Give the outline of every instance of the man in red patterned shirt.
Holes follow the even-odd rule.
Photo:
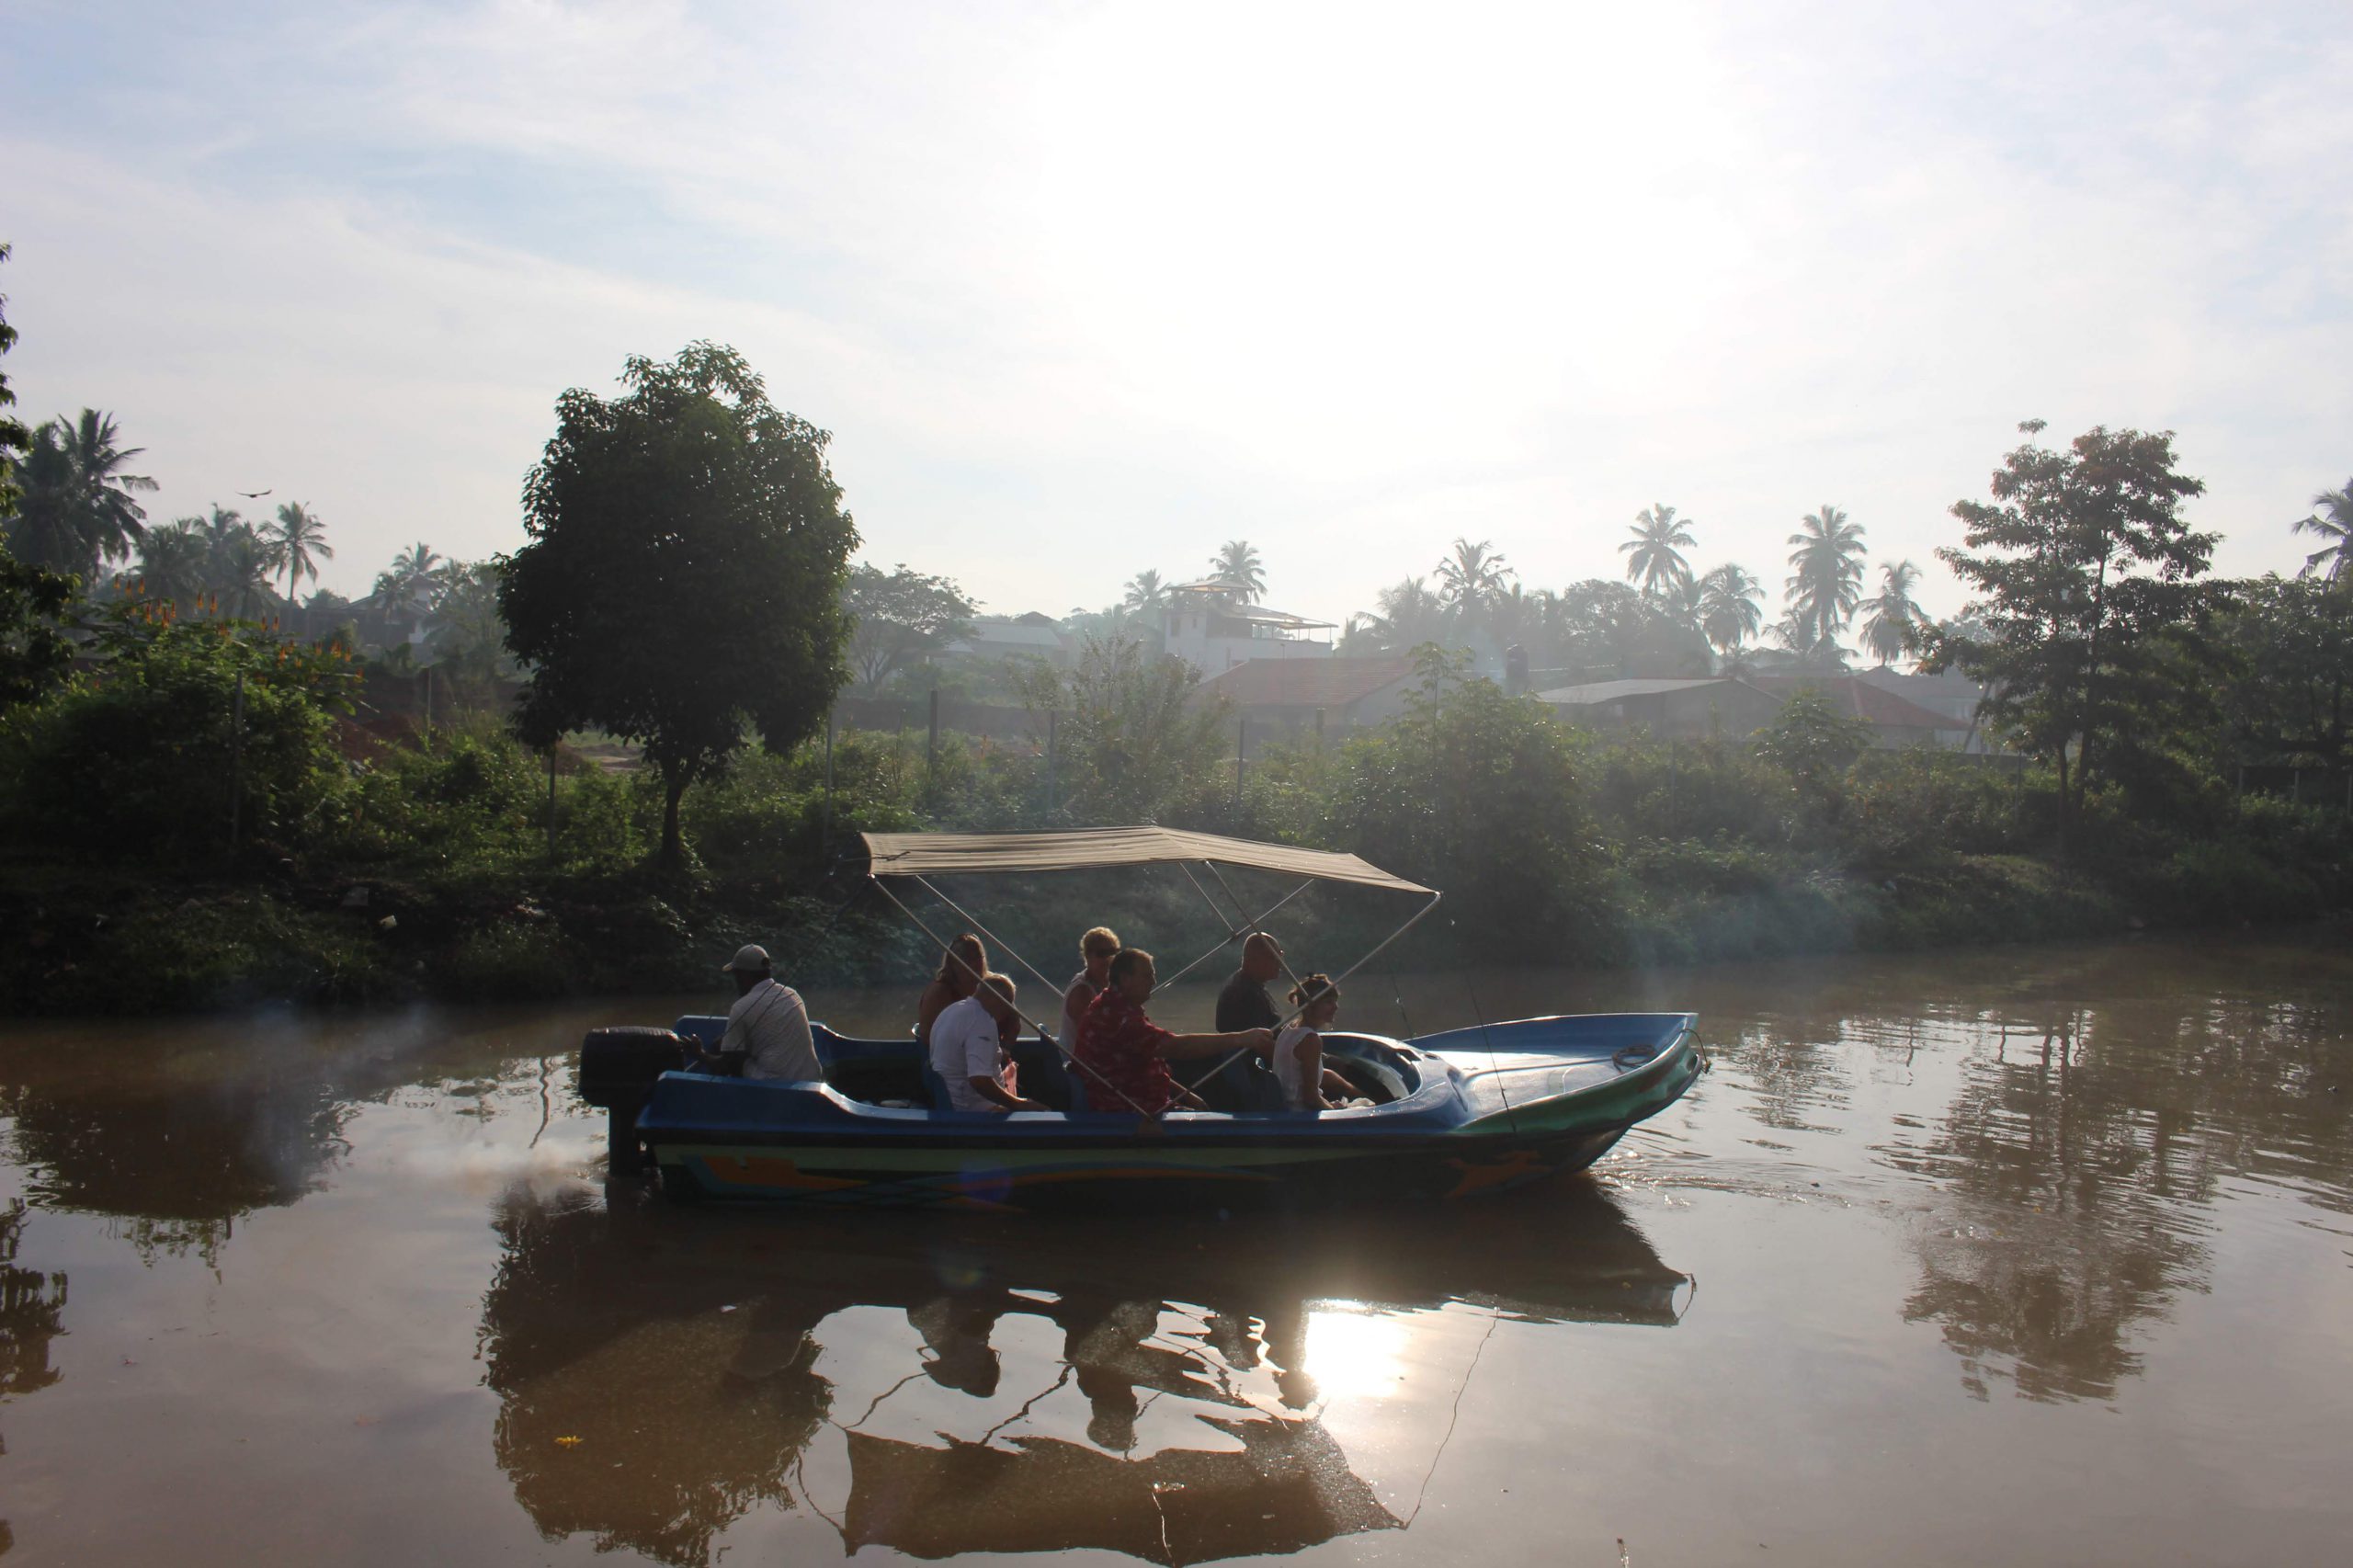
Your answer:
[[[1225,1033],[1176,1035],[1150,1021],[1142,1007],[1157,983],[1153,956],[1141,949],[1123,949],[1111,960],[1108,984],[1085,1011],[1074,1055],[1092,1109],[1157,1115],[1179,1102],[1199,1108],[1200,1102],[1176,1084],[1166,1065],[1168,1060],[1209,1057],[1244,1048],[1264,1053],[1272,1049],[1272,1031],[1260,1028]]]

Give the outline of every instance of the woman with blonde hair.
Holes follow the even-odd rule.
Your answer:
[[[1066,1053],[1076,1051],[1080,1028],[1088,1006],[1108,983],[1110,960],[1122,947],[1117,934],[1108,926],[1096,926],[1081,937],[1080,947],[1084,968],[1074,975],[1064,991],[1060,1040]]]
[[[938,969],[919,997],[915,1036],[917,1043],[928,1050],[931,1027],[940,1013],[952,1004],[973,995],[989,971],[984,948],[978,935],[968,932],[951,940]]]
[[[1292,1006],[1299,1010],[1293,1021],[1276,1035],[1272,1062],[1289,1109],[1313,1111],[1342,1108],[1358,1096],[1346,1076],[1323,1065],[1321,1029],[1327,1028],[1336,1016],[1341,993],[1326,975],[1319,972],[1308,975],[1289,994]]]

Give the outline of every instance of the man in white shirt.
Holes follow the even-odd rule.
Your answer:
[[[769,955],[763,947],[747,944],[722,970],[733,975],[738,992],[717,1054],[741,1054],[743,1078],[822,1082],[824,1075],[813,1044],[805,1006],[796,991],[775,981]]]
[[[988,974],[972,995],[949,1005],[933,1022],[928,1047],[931,1064],[946,1085],[949,1108],[961,1111],[994,1112],[1050,1109],[1044,1104],[1018,1096],[1007,1086],[1004,1076],[1005,1045],[1018,1030],[1015,982],[1004,974]]]

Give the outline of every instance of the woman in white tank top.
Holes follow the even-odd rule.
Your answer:
[[[1290,994],[1291,1004],[1301,1010],[1295,1021],[1277,1033],[1272,1062],[1288,1107],[1294,1110],[1339,1109],[1350,1101],[1354,1090],[1344,1076],[1322,1065],[1321,1031],[1336,1018],[1341,994],[1325,975],[1318,973],[1306,976]]]
[[[1120,949],[1120,937],[1109,927],[1098,926],[1086,931],[1080,942],[1085,966],[1065,988],[1060,1030],[1061,1044],[1065,1052],[1074,1052],[1078,1047],[1079,1030],[1087,1006],[1108,982],[1109,962]]]

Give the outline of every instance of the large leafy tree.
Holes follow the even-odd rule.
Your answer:
[[[505,561],[499,597],[512,651],[531,668],[517,721],[526,739],[545,744],[564,730],[594,725],[639,743],[665,782],[663,859],[679,864],[678,801],[692,782],[723,768],[755,729],[771,750],[788,749],[818,728],[845,678],[849,619],[841,601],[858,534],[825,460],[826,432],[770,404],[762,381],[733,348],[698,341],[667,363],[631,357],[616,400],[573,388],[558,401],[558,428],[525,485],[526,544]]]
[[[1863,643],[1883,667],[1902,655],[1915,629],[1925,624],[1927,619],[1913,595],[1920,575],[1918,568],[1907,559],[1882,564],[1881,592],[1859,606],[1868,615],[1862,628]]]
[[[1762,624],[1761,583],[1744,567],[1730,562],[1711,569],[1699,579],[1699,620],[1702,633],[1718,652],[1729,658],[1757,635]]]
[[[1666,585],[1689,581],[1692,573],[1681,551],[1696,544],[1688,518],[1678,518],[1676,507],[1659,502],[1638,512],[1631,531],[1631,537],[1618,548],[1628,557],[1626,572],[1627,580],[1639,582],[1646,593],[1658,593]]]
[[[1084,824],[1154,823],[1168,821],[1222,788],[1229,708],[1222,699],[1202,699],[1199,673],[1180,658],[1152,653],[1135,642],[1088,639],[1067,669],[1040,664],[1021,676],[1022,699],[1033,715],[1055,714],[1066,812]]]
[[[62,683],[71,670],[74,645],[67,634],[77,596],[74,579],[15,560],[0,546],[0,713],[17,704],[32,701]]]
[[[0,525],[14,516],[18,492],[16,474],[17,464],[30,446],[30,434],[21,421],[6,412],[17,402],[4,371],[0,369]],[[6,295],[0,294],[0,358],[4,358],[17,339],[17,333],[6,319]],[[0,263],[8,259],[13,247],[0,244]]]
[[[868,695],[877,694],[892,675],[908,668],[969,631],[974,606],[951,579],[913,572],[902,563],[888,574],[863,562],[850,572],[843,602],[855,625],[847,654],[852,676]]]
[[[1835,642],[1854,615],[1859,600],[1864,552],[1863,531],[1840,508],[1826,505],[1802,518],[1801,528],[1787,540],[1793,548],[1788,562],[1794,571],[1784,585],[1793,644],[1809,650]]]
[[[1593,579],[1573,584],[1550,601],[1550,634],[1554,660],[1579,682],[1625,677],[1705,676],[1711,668],[1708,646],[1701,633],[1655,595],[1640,592],[1624,583]]]
[[[2221,619],[2220,640],[2233,655],[2223,698],[2234,741],[2242,758],[2321,766],[2339,775],[2353,762],[2353,596],[2318,575],[2283,579],[2276,574],[2234,585]]]
[[[1245,602],[1254,602],[1264,597],[1265,576],[1262,561],[1256,548],[1245,540],[1228,540],[1211,559],[1211,568],[1218,579],[1236,585]]]
[[[1964,546],[1937,551],[1978,597],[1964,611],[1983,631],[1930,634],[1925,668],[1957,667],[1989,687],[1984,711],[2057,771],[2062,849],[2071,841],[2090,783],[2110,762],[2144,749],[2131,733],[2148,701],[2179,694],[2184,670],[2182,631],[2202,607],[2199,577],[2209,566],[2216,536],[2192,530],[2180,516],[2183,502],[2204,492],[2203,482],[2178,472],[2170,433],[2093,428],[2059,451],[2035,444],[2042,422],[2021,425],[2029,440],[2011,451],[1993,476],[1990,501],[1959,500],[1951,510],[1965,525]]]
[[[2326,541],[2322,549],[2307,556],[2305,574],[2321,574],[2332,585],[2345,581],[2349,544],[2353,546],[2353,479],[2349,481],[2340,490],[2318,492],[2313,498],[2315,513],[2295,521],[2294,531],[2316,536]]]

